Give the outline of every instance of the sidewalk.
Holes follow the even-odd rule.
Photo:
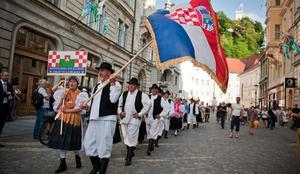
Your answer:
[[[6,137],[18,135],[23,135],[32,134],[35,122],[35,116],[20,116],[22,117],[18,117],[14,122],[6,122],[2,133],[1,136],[2,137]]]

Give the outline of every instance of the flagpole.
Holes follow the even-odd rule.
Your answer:
[[[64,88],[64,94],[62,106],[64,109],[65,105],[65,101],[66,93],[65,95],[66,89],[66,85],[67,77],[65,74]],[[61,121],[60,130],[60,135],[62,135],[63,127],[63,114],[61,113],[60,115],[61,119],[60,117]]]
[[[141,49],[122,67],[116,72],[109,77],[109,79],[105,80],[98,88],[96,92],[86,101],[83,103],[86,104],[94,98],[105,86],[109,84],[111,79],[115,78],[117,74],[118,75],[121,72],[132,62],[152,43],[152,40],[150,41]]]

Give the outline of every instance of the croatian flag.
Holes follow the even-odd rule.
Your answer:
[[[227,89],[229,75],[228,74],[228,68],[225,56],[220,41],[219,29],[217,15],[213,10],[209,1],[210,0],[191,0],[189,4],[182,5],[173,7],[170,11],[164,10],[156,12],[148,17],[145,21],[147,27],[150,32],[153,39],[153,47],[155,51],[157,67],[160,68],[167,68],[169,67],[185,61],[191,61],[194,65],[203,69],[216,81],[221,90],[225,93]]]

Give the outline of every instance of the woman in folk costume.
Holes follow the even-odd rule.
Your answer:
[[[69,89],[62,93],[63,94],[59,100],[58,104],[54,106],[54,110],[59,113],[59,114],[54,124],[53,130],[49,139],[48,146],[49,148],[58,149],[60,157],[60,164],[58,168],[54,173],[60,173],[66,171],[67,167],[65,159],[66,157],[66,151],[74,151],[75,155],[76,163],[76,168],[81,168],[81,160],[79,156],[79,151],[82,147],[82,134],[81,117],[80,112],[81,114],[80,104],[88,99],[78,90],[79,81],[77,77],[73,76],[69,78],[68,83]],[[61,121],[63,122],[61,125]]]
[[[166,103],[162,98],[162,97],[158,95],[160,89],[157,84],[153,84],[151,88],[150,87],[151,93],[150,97],[151,103],[151,107],[148,114],[147,118],[145,120],[146,123],[147,137],[149,141],[148,144],[147,155],[151,155],[151,151],[155,150],[154,149],[154,145],[155,139],[156,141],[158,137],[161,129],[160,128],[161,118],[166,116],[168,113],[167,106],[166,108]]]
[[[178,130],[182,128],[182,124],[183,110],[180,98],[176,98],[176,99],[172,106],[172,110],[170,116],[171,114],[171,129],[174,130],[174,135],[177,136],[178,134]]]
[[[89,156],[93,167],[90,174],[95,174],[99,172],[101,174],[105,174],[108,166],[109,160],[111,156],[112,146],[114,139],[115,132],[119,131],[117,123],[117,118],[118,100],[121,94],[122,89],[121,84],[114,78],[110,78],[114,71],[111,64],[104,62],[98,68],[100,80],[92,92],[95,93],[99,89],[106,80],[110,79],[110,84],[106,85],[93,99],[91,103],[90,109],[90,113],[89,124],[85,135],[84,142],[84,147],[86,155]],[[82,107],[87,109],[90,106],[82,105]]]
[[[139,84],[137,79],[136,78],[132,78],[128,83],[128,91],[125,91],[121,96],[119,100],[118,114],[120,115],[121,119],[121,127],[125,144],[127,148],[127,152],[125,166],[127,166],[131,165],[132,158],[134,155],[134,150],[138,142],[139,128],[141,124],[141,120],[144,115],[149,111],[151,104],[149,97],[144,93],[143,92],[138,90],[138,88]]]

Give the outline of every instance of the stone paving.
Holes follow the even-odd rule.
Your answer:
[[[133,165],[129,167],[124,167],[125,146],[121,143],[114,145],[112,156],[107,173],[112,174],[189,174],[275,174],[295,174],[300,173],[300,159],[297,154],[296,147],[296,136],[295,132],[287,128],[278,128],[271,130],[263,128],[259,128],[254,136],[248,134],[248,126],[241,126],[240,138],[228,138],[228,129],[222,130],[215,122],[203,124],[197,129],[192,129],[183,131],[176,137],[170,134],[168,139],[162,139],[160,145],[151,156],[146,156],[145,153],[147,146],[146,144],[139,145],[136,151],[136,155],[133,160]],[[32,140],[31,130],[23,131],[24,134],[16,135],[12,133],[5,135],[0,138],[0,142],[7,146],[0,149],[0,174],[12,174],[16,173],[25,174],[41,174],[53,173],[57,167],[59,162],[58,152],[41,145],[38,141]],[[74,154],[70,151],[67,156],[67,161],[68,169],[66,173],[72,173],[85,174],[89,172],[91,165],[88,158],[81,152],[83,166],[80,170],[75,168]]]

